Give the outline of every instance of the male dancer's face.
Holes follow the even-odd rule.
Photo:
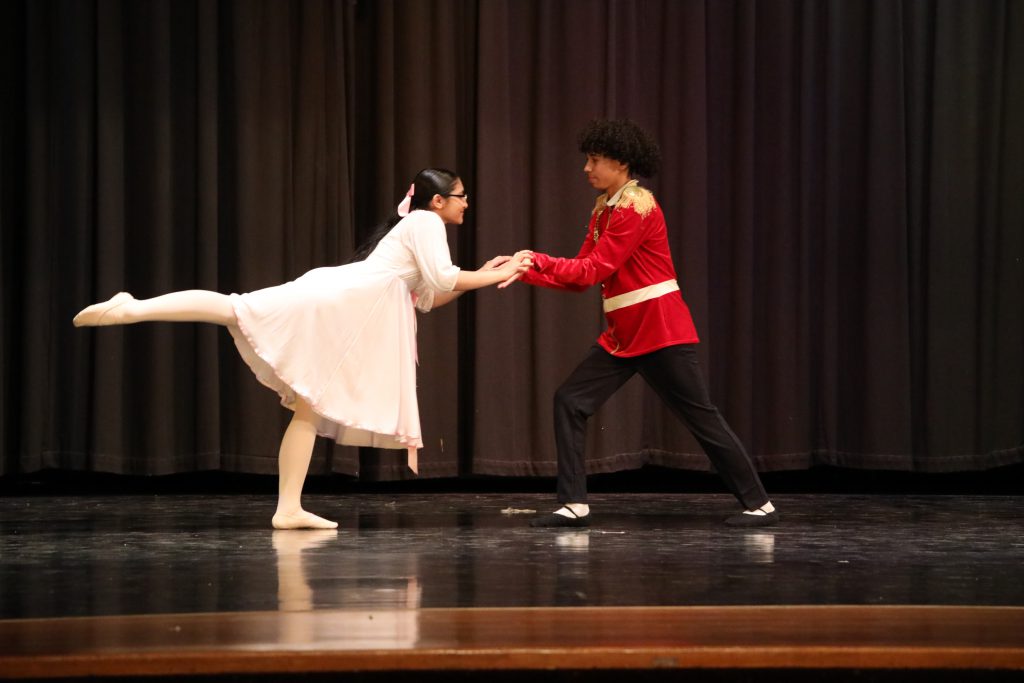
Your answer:
[[[583,170],[592,186],[599,191],[612,195],[629,180],[629,167],[621,162],[599,154],[588,154]]]

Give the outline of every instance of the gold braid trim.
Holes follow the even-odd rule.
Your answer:
[[[654,208],[656,204],[654,196],[650,191],[645,188],[635,185],[626,188],[623,192],[622,196],[616,207],[631,208],[643,218],[646,218]]]
[[[608,198],[606,194],[601,194],[597,199],[594,207],[592,211],[592,216],[596,214],[592,236],[594,242],[598,242],[600,235],[600,219],[602,214],[607,207],[607,202]]]

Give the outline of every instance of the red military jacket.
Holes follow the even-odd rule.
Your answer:
[[[676,274],[671,257],[663,214],[652,193],[632,180],[612,197],[601,194],[593,210],[584,242],[576,258],[559,258],[535,251],[534,268],[523,275],[523,281],[529,284],[571,291],[581,291],[601,282],[604,309],[608,326],[598,339],[598,343],[611,354],[622,357],[642,355],[670,345],[699,342],[689,309],[678,290]]]

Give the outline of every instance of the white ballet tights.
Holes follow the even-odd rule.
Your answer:
[[[316,417],[309,405],[301,399],[296,399],[295,414],[290,422],[282,440],[279,453],[279,493],[278,506],[272,521],[273,527],[277,529],[294,529],[303,528],[326,529],[337,528],[337,523],[319,517],[302,509],[300,502],[302,488],[308,469],[316,436]]]
[[[111,311],[110,315],[116,318],[120,317],[123,324],[147,321],[189,322],[204,322],[222,325],[232,325],[237,322],[229,296],[215,292],[204,290],[186,290],[167,294],[148,299],[130,301]]]

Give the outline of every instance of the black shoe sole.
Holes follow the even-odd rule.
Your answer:
[[[777,511],[773,511],[764,515],[752,515],[741,513],[728,518],[724,521],[726,525],[734,527],[741,527],[752,528],[773,526],[777,524],[779,520],[779,515]]]
[[[546,515],[538,517],[530,521],[530,526],[537,528],[578,528],[590,526],[590,515],[578,518],[571,518],[561,515],[551,513]]]

